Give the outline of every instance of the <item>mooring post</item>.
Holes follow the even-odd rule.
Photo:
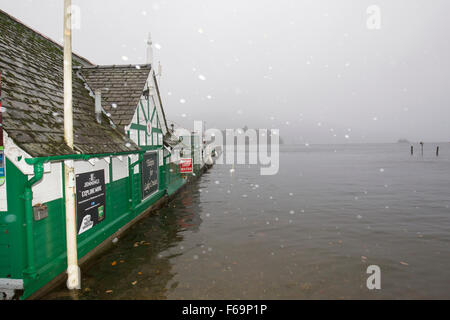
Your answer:
[[[412,146],[411,147],[411,157],[413,155],[414,151],[413,149],[415,148]]]
[[[420,142],[421,148],[421,154],[423,157],[423,147],[424,143],[422,142]]]
[[[436,153],[437,158],[439,155],[439,146],[437,146]]]

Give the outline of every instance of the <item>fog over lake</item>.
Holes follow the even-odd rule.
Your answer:
[[[222,1],[212,0],[172,1],[74,0],[73,4],[80,8],[79,29],[74,31],[74,51],[98,64],[137,64],[146,62],[146,41],[148,32],[152,33],[156,65],[160,60],[162,67],[161,88],[168,118],[185,127],[193,127],[193,120],[205,120],[208,127],[229,128],[247,127],[262,128],[279,128],[286,143],[394,142],[401,138],[417,141],[450,141],[449,115],[450,54],[448,13],[450,9],[448,1],[403,0],[387,1],[350,1],[346,0],[296,1]],[[20,1],[0,0],[0,7],[32,27],[62,43],[62,1]],[[376,12],[369,10],[374,5],[379,9],[380,29],[370,29],[368,25]]]

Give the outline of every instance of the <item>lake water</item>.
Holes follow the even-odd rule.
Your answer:
[[[424,158],[416,145],[416,155],[410,156],[410,144],[336,145],[281,146],[279,174],[272,176],[261,176],[257,166],[239,165],[231,173],[229,165],[217,165],[197,181],[186,188],[168,206],[138,223],[111,248],[82,270],[82,290],[72,295],[62,286],[47,295],[46,299],[339,299],[385,299],[450,298],[450,144],[441,143],[439,158],[435,154],[436,144],[425,144]],[[381,290],[368,290],[366,285],[368,265],[378,265],[381,270]]]

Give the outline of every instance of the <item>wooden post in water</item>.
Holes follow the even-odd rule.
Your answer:
[[[437,146],[436,153],[437,158],[439,155],[439,146]]]
[[[411,156],[413,156],[414,152],[414,148],[415,147],[411,146]]]
[[[423,147],[424,143],[422,142],[420,142],[421,148],[421,154],[423,157]]]

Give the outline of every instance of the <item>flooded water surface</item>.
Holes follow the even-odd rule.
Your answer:
[[[195,182],[183,189],[169,205],[137,223],[110,249],[93,260],[82,272],[82,290],[72,296],[63,286],[46,295],[46,299],[339,299],[385,299],[450,298],[450,144],[440,144],[440,157],[435,156],[435,145],[426,144],[424,157],[409,154],[409,144],[281,146],[279,174],[272,176],[260,176],[258,166],[238,165],[232,171],[229,165],[217,165]],[[366,285],[368,265],[378,265],[381,271],[381,290],[369,290]]]

